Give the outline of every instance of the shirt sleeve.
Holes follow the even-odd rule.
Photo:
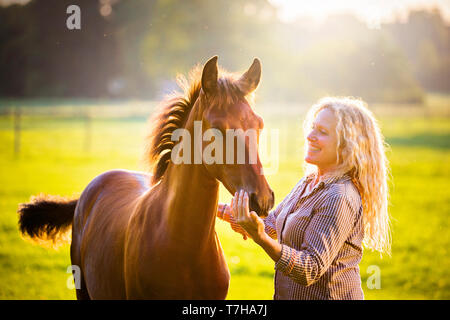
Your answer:
[[[337,255],[339,251],[348,237],[353,227],[357,212],[355,206],[345,194],[334,194],[327,198],[316,210],[305,232],[304,240],[300,250],[296,250],[282,243],[281,258],[275,263],[275,269],[280,271],[295,281],[306,286],[313,284],[322,276],[329,267]]]
[[[263,219],[265,226],[265,231],[271,238],[276,239],[277,239],[277,235],[276,228],[275,224],[277,215],[278,215],[279,211],[279,209],[277,213],[278,206],[279,208],[280,206],[279,204],[276,209],[271,211],[268,216],[264,219]]]
[[[232,230],[244,236],[244,240],[245,239],[250,236],[249,235],[236,221],[229,210],[225,210],[222,217],[220,218],[229,223],[232,229]]]

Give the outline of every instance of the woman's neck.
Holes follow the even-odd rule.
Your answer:
[[[332,167],[324,169],[322,168],[317,168],[317,172],[314,175],[314,177],[312,181],[312,187],[316,186],[317,184],[326,179],[333,176],[337,175],[338,171],[336,167]]]

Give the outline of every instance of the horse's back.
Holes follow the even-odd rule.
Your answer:
[[[149,188],[149,176],[143,173],[123,170],[112,170],[95,177],[84,190],[79,200],[75,213],[72,236],[72,263],[80,266],[89,296],[96,299],[122,299],[126,298],[123,274],[123,262],[125,235],[129,220],[139,199]]]

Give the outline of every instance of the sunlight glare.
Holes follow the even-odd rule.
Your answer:
[[[391,21],[394,19],[404,20],[409,9],[413,9],[424,8],[429,9],[437,7],[441,9],[442,13],[447,21],[450,21],[450,0],[338,0],[323,0],[315,2],[302,0],[269,0],[275,7],[279,8],[279,19],[285,22],[290,22],[299,17],[308,17],[319,23],[325,20],[329,15],[347,13],[355,14],[359,18],[365,21],[369,26],[376,27],[381,23]]]

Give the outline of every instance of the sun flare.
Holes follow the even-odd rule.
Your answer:
[[[288,0],[268,0],[275,6],[279,8],[279,15],[280,19],[286,22],[292,21],[298,17],[308,17],[318,22],[325,20],[330,15],[334,14],[351,13],[363,20],[369,25],[376,26],[383,22],[395,19],[405,19],[409,9],[424,9],[440,8],[446,21],[450,21],[450,0],[398,0],[394,1],[384,0],[342,0],[338,1],[332,0],[322,0],[319,2]]]

